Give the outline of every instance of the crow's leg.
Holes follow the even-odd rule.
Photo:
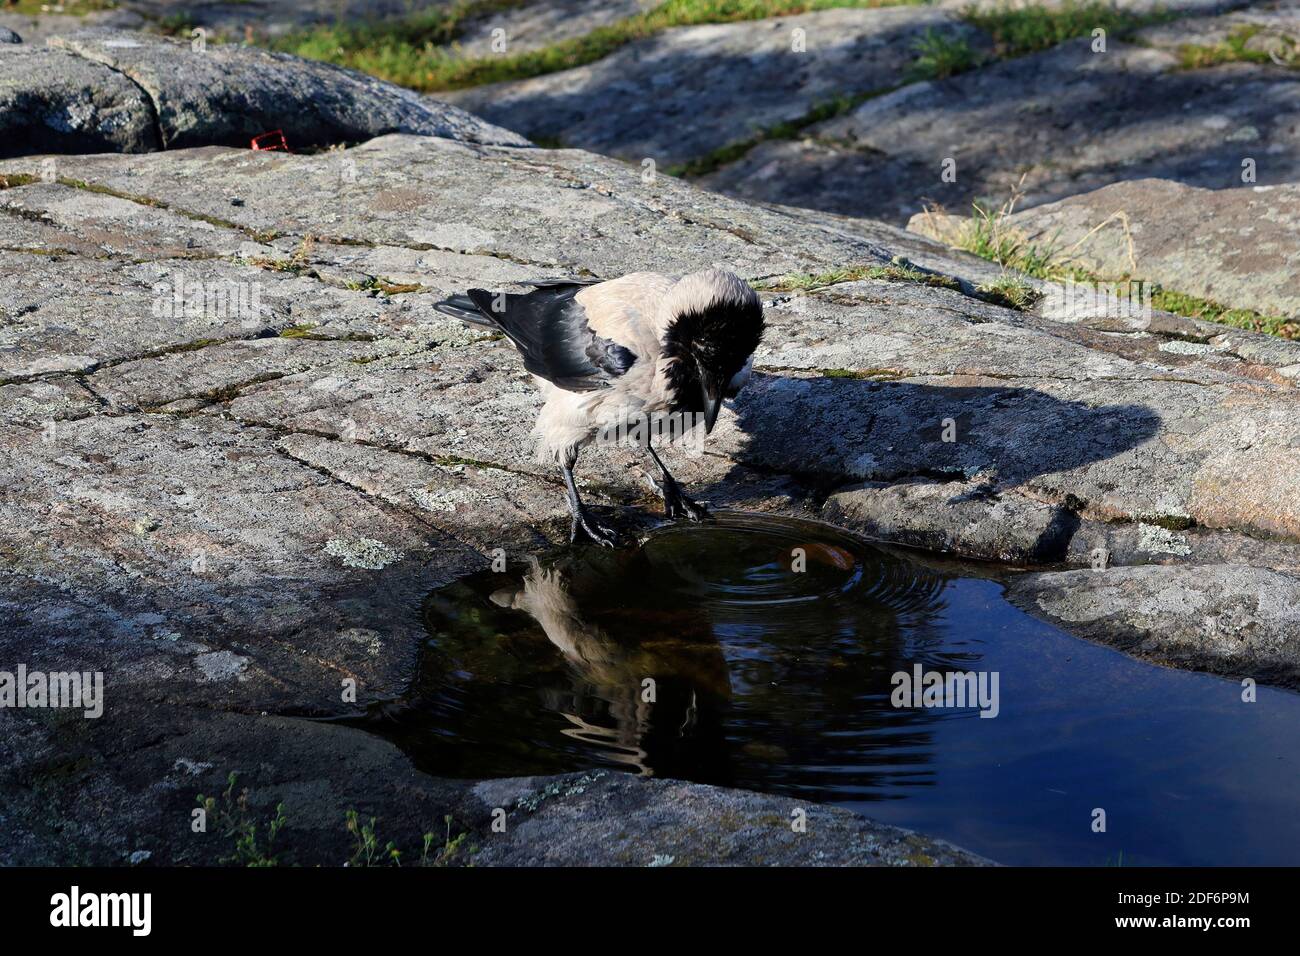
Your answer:
[[[696,522],[709,518],[709,513],[705,506],[692,500],[682,492],[680,486],[667,469],[653,448],[648,444],[645,446],[661,471],[661,481],[657,483],[658,489],[664,501],[666,516],[671,520],[679,520],[684,517]]]
[[[599,522],[584,505],[579,497],[572,468],[574,460],[562,466],[568,502],[571,513],[570,542],[576,542],[580,530],[596,543],[611,548],[617,546],[618,536],[613,529]]]

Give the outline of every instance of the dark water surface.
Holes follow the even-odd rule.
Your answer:
[[[399,743],[424,770],[444,776],[513,776],[605,767],[745,788],[846,806],[881,820],[921,830],[1008,864],[1300,864],[1300,694],[1265,687],[1247,704],[1238,682],[1149,665],[1066,634],[1014,608],[977,568],[939,569],[816,524],[726,514],[711,525],[662,528],[639,548],[612,552],[587,547],[508,574],[483,573],[430,594],[424,609],[430,636],[419,676],[406,698],[375,707],[362,725]],[[978,707],[900,708],[891,703],[892,676],[922,671],[997,673],[997,716],[980,718]],[[1106,833],[1092,832],[1094,808],[1106,810]],[[806,554],[806,570],[793,571],[797,547]]]

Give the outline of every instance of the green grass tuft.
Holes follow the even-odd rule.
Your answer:
[[[819,370],[822,376],[828,378],[859,380],[886,381],[903,377],[904,373],[896,369],[877,368],[859,369],[861,370],[838,368]]]
[[[895,259],[890,265],[854,266],[813,274],[803,273],[790,274],[776,279],[755,283],[755,287],[761,291],[776,292],[810,291],[848,282],[868,280],[913,282],[929,286],[960,290],[960,283],[953,277],[922,270],[900,259]]]
[[[1241,329],[1269,334],[1292,340],[1300,340],[1300,320],[1262,313],[1254,310],[1228,307],[1213,301],[1188,294],[1165,289],[1158,285],[1153,288],[1151,297],[1153,308],[1191,318],[1200,319]]]
[[[1023,311],[1032,307],[1041,297],[1039,292],[1017,275],[1006,274],[991,282],[978,286],[976,291],[987,300],[996,304]]]
[[[57,4],[52,0],[3,0],[0,4],[0,12],[30,15],[48,14],[55,11],[66,15],[83,16],[89,13],[116,9],[119,5],[118,0],[62,0],[62,10],[56,11],[52,9]]]
[[[1076,272],[1053,241],[1046,244],[1034,243],[1008,222],[1021,196],[1018,184],[1007,200],[997,209],[979,200],[972,204],[972,215],[953,227],[943,225],[949,221],[941,209],[926,209],[936,226],[937,238],[949,245],[996,263],[1004,268],[1044,280],[1075,277]]]
[[[1108,39],[1121,37],[1139,28],[1172,19],[1174,15],[1159,9],[1143,13],[1119,8],[1101,0],[1068,0],[1063,4],[1049,8],[1040,4],[1021,6],[1002,5],[992,9],[968,9],[963,12],[963,19],[992,36],[998,57],[1019,56],[1048,49],[1068,40],[1089,35],[1097,28],[1105,29]]]
[[[0,175],[0,190],[14,188],[35,183],[39,181],[39,177],[34,175],[23,173],[5,173]]]
[[[349,291],[374,292],[384,296],[389,296],[417,292],[421,291],[424,287],[419,284],[401,284],[390,281],[381,276],[369,276],[363,281],[349,281],[344,285]]]
[[[931,80],[941,80],[973,68],[980,64],[980,58],[970,46],[966,38],[955,34],[928,29],[912,46],[919,57],[908,70],[907,77],[910,81]]]
[[[182,11],[168,14],[154,21],[153,28],[159,33],[165,36],[178,37],[189,37],[197,25],[191,14]]]
[[[974,214],[957,237],[956,246],[981,257],[1036,278],[1045,279],[1061,278],[1066,274],[1054,246],[1032,243],[1016,230],[1005,228],[997,214],[975,204]]]
[[[227,788],[221,793],[221,798],[198,796],[197,803],[204,812],[206,820],[227,838],[235,840],[232,854],[220,859],[222,863],[250,867],[271,867],[279,865],[278,855],[271,852],[277,837],[287,822],[283,803],[279,803],[263,829],[262,822],[256,819],[250,806],[248,788],[236,793],[238,774],[231,771],[227,779]]]
[[[1246,62],[1260,64],[1276,63],[1268,49],[1249,48],[1249,43],[1262,29],[1256,25],[1244,25],[1231,32],[1225,40],[1213,45],[1184,44],[1179,49],[1180,66],[1185,69],[1202,69],[1232,62]],[[1271,45],[1272,51],[1283,63],[1276,65],[1286,65],[1293,69],[1300,68],[1300,48],[1295,39],[1288,36],[1277,35]]]

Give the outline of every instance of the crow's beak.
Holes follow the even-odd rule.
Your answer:
[[[723,397],[720,390],[713,389],[706,384],[703,388],[704,408],[704,417],[706,434],[711,432],[714,427],[723,402]]]

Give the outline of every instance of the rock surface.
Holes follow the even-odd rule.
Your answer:
[[[486,804],[515,807],[505,835],[485,841],[473,859],[476,865],[545,866],[686,866],[709,865],[762,866],[787,865],[793,859],[812,866],[981,866],[990,862],[944,842],[861,818],[848,811],[738,790],[598,772],[561,778],[516,778],[482,783],[473,790]],[[796,831],[792,825],[801,809],[806,831]]]
[[[40,152],[137,152],[217,144],[248,147],[253,137],[281,129],[291,149],[359,141],[393,131],[492,143],[522,145],[527,141],[452,107],[354,71],[251,48],[215,44],[196,49],[189,43],[126,31],[91,29],[48,37],[46,47],[0,44],[0,97],[5,135],[0,155],[25,155]]]
[[[1119,647],[1125,652],[1164,663],[1185,664],[1238,676],[1246,672],[1262,679],[1298,686],[1300,677],[1300,568],[1287,573],[1237,565],[1204,565],[1189,568],[1129,567],[1020,575],[1010,580],[1009,597],[1027,611],[1089,638]]]
[[[27,44],[0,43],[0,157],[45,152],[139,152],[161,148],[150,101],[143,91],[127,78],[67,52],[34,47]]]

